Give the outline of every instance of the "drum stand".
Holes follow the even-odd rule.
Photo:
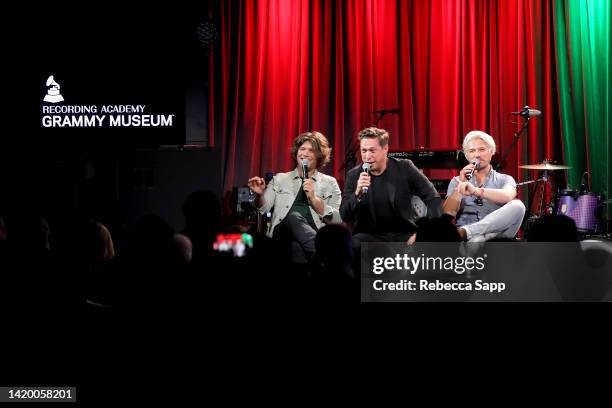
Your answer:
[[[548,170],[543,170],[541,175],[538,179],[517,183],[516,187],[518,187],[535,183],[535,187],[528,197],[528,202],[533,204],[533,200],[537,197],[538,191],[540,191],[540,201],[537,206],[538,210],[537,213],[533,213],[531,205],[527,210],[527,217],[525,217],[525,223],[523,227],[524,230],[528,230],[531,224],[547,212],[552,212],[554,209],[554,197],[551,192],[551,201],[545,204],[545,197],[547,189],[547,186],[553,191],[551,179]]]
[[[546,211],[552,212],[554,209],[554,200],[553,187],[548,171],[544,170],[541,177],[537,181],[536,186],[533,193],[532,200],[536,195],[539,188],[541,190],[540,195],[540,199],[538,217],[542,216]],[[544,205],[546,195],[547,185],[550,189],[551,193],[551,201]]]

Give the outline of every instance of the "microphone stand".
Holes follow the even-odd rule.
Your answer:
[[[527,116],[528,117],[524,117],[525,121],[517,132],[514,133],[514,137],[512,142],[508,148],[505,152],[502,158],[499,163],[495,166],[495,170],[497,171],[500,167],[502,163],[506,160],[510,152],[512,151],[516,144],[519,138],[523,131],[525,131],[525,133],[528,137],[528,128],[529,122],[531,118]]]
[[[514,133],[513,141],[505,152],[501,159],[497,164],[494,169],[498,171],[502,164],[507,158],[516,145],[517,142],[523,132],[523,130],[528,137],[528,127],[531,117],[521,115],[525,120],[525,121],[517,132]],[[528,214],[524,220],[524,224],[527,223],[527,225],[523,225],[523,227],[528,227],[528,222],[530,218],[530,206],[531,198],[528,193],[527,198],[527,204],[526,206]],[[517,183],[517,190],[520,185],[529,183]],[[529,228],[523,228],[524,231]],[[535,194],[535,188],[534,191]]]

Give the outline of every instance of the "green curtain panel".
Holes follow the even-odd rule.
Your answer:
[[[559,104],[562,128],[562,136],[565,162],[571,167],[568,182],[573,189],[580,186],[583,172],[588,171],[591,178],[591,190],[603,194],[609,199],[612,177],[611,164],[612,158],[610,125],[609,120],[612,107],[610,99],[610,0],[557,0],[555,4],[555,41],[559,87]],[[609,220],[611,212],[608,204],[607,217]]]

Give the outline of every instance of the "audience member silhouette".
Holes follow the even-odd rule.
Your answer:
[[[110,232],[106,226],[94,220],[90,220],[83,223],[78,229],[75,238],[76,247],[75,256],[86,266],[91,267],[105,261],[111,260],[115,255],[115,250],[113,241]]]
[[[6,216],[6,261],[7,269],[3,274],[3,289],[5,293],[1,294],[15,311],[32,312],[45,311],[54,314],[73,309],[77,301],[77,289],[68,271],[61,267],[56,256],[51,252],[50,235],[50,228],[46,218],[36,211],[24,206],[24,208],[12,212]]]
[[[187,263],[191,262],[193,254],[193,246],[191,241],[189,237],[183,234],[175,233],[173,236],[174,241],[179,249],[181,254]]]
[[[30,259],[46,256],[50,254],[50,244],[49,240],[50,230],[49,225],[46,218],[34,212],[25,210],[9,215],[6,221],[7,237],[11,250],[16,252]]]
[[[215,194],[209,191],[202,190],[190,193],[185,202],[182,209],[185,219],[185,229],[182,233],[190,239],[192,246],[192,260],[196,266],[205,263],[206,258],[212,254],[215,238],[221,227],[221,203]]]
[[[574,220],[564,215],[557,215],[545,214],[535,221],[529,230],[527,240],[531,242],[579,242],[577,229]]]
[[[564,215],[550,215],[546,214],[536,220],[529,230],[528,242],[552,242],[559,243],[554,246],[546,245],[539,249],[542,257],[563,301],[600,301],[609,289],[612,281],[612,276],[604,266],[608,257],[608,253],[602,252],[599,247],[587,245],[584,251],[581,245],[574,220]]]
[[[116,301],[116,288],[119,284],[117,271],[113,259],[115,255],[115,249],[111,234],[107,227],[101,223],[94,220],[88,220],[77,226],[73,237],[74,249],[70,254],[74,269],[74,278],[82,283],[82,291],[88,304],[103,307],[112,306]]]
[[[456,228],[453,224],[450,217],[446,216],[443,216],[438,218],[422,218],[417,221],[418,231],[417,229],[416,240],[418,242],[460,242],[461,238]]]
[[[123,300],[131,307],[139,309],[153,309],[161,307],[169,308],[177,306],[176,302],[181,299],[180,288],[186,274],[187,262],[175,240],[175,233],[168,223],[156,215],[146,215],[137,221],[129,232],[124,255],[122,277],[127,280],[125,287],[127,291],[123,296]]]
[[[329,224],[320,229],[317,233],[315,240],[316,256],[311,264],[311,290],[309,294],[312,301],[338,302],[343,303],[359,300],[359,286],[353,268],[353,256],[352,235],[349,229],[339,224]]]
[[[325,226],[318,231],[315,241],[316,255],[317,262],[327,277],[331,279],[333,274],[336,277],[347,277],[354,278],[354,273],[351,266],[353,259],[352,237],[350,230],[343,226],[338,224],[331,224]]]

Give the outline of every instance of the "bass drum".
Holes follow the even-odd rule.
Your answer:
[[[599,233],[602,229],[602,225],[599,220],[602,207],[601,198],[600,194],[588,192],[579,193],[570,189],[558,190],[558,195],[557,204],[555,212],[556,215],[565,215],[573,219],[579,232],[584,233]]]
[[[594,233],[601,232],[601,223],[599,222],[600,214],[602,209],[601,204],[601,196],[596,193],[587,192],[579,195],[575,207],[573,208],[571,217],[575,220],[578,231],[581,232]]]

